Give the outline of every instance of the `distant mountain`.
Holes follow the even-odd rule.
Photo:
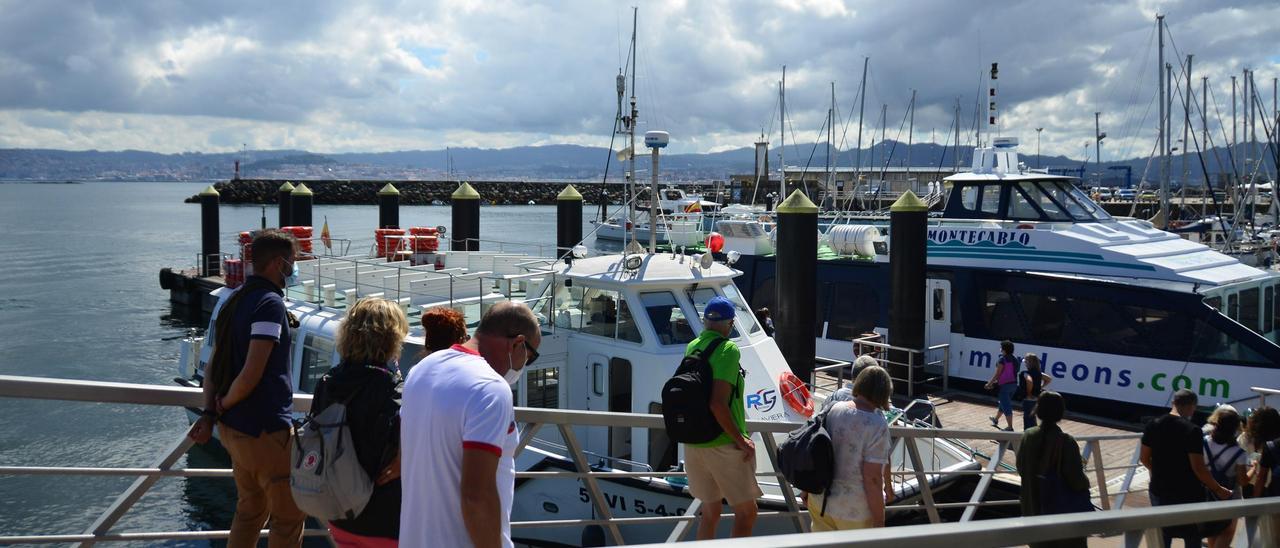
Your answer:
[[[135,150],[113,151],[71,151],[40,149],[0,149],[0,180],[224,180],[232,177],[236,160],[241,162],[241,176],[252,178],[317,179],[440,179],[450,176],[446,168],[451,159],[454,178],[599,180],[608,161],[610,178],[620,177],[625,169],[606,148],[574,145],[545,145],[501,149],[457,148],[434,150],[318,154],[297,150],[256,150],[237,153],[196,153],[164,154]],[[661,166],[664,176],[676,180],[710,180],[753,171],[754,153],[751,146],[714,153],[662,155]],[[956,149],[931,143],[911,145],[889,141],[861,150],[861,164],[870,171],[884,166],[949,167],[956,164]],[[788,168],[809,168],[820,171],[828,164],[826,146],[788,145],[784,155]],[[1147,168],[1147,180],[1157,179],[1159,164],[1142,158],[1103,163],[1107,184],[1123,183],[1123,167],[1128,166],[1135,183]],[[1082,162],[1061,156],[1021,156],[1026,165],[1077,174]],[[1217,148],[1204,154],[1212,179],[1231,163],[1225,149]],[[834,165],[850,167],[860,155],[854,150],[839,150],[831,154]],[[1187,179],[1194,184],[1204,177],[1195,156],[1189,156]],[[1173,181],[1182,180],[1181,155],[1172,159]],[[961,167],[968,165],[972,149],[961,146],[959,157]],[[779,152],[770,150],[770,168],[777,170]],[[1085,166],[1086,178],[1092,179],[1098,170],[1093,163]],[[647,150],[644,158],[637,158],[637,169],[648,170]]]

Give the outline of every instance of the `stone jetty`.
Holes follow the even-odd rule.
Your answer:
[[[313,192],[314,205],[368,205],[377,203],[377,193],[387,182],[399,189],[401,205],[429,205],[436,201],[447,204],[460,183],[448,181],[326,180],[291,181],[292,183],[304,182]],[[551,205],[569,182],[473,181],[468,181],[484,199],[486,204],[527,204],[531,201],[537,204]],[[223,204],[275,204],[277,199],[277,191],[286,179],[234,179],[214,184]],[[598,203],[602,184],[598,182],[572,182],[588,203]],[[612,202],[617,202],[621,197],[623,185],[610,183],[607,188]],[[198,196],[191,196],[185,202],[198,203]]]

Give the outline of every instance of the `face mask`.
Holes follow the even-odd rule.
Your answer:
[[[510,354],[508,355],[509,369],[504,375],[504,379],[511,385],[515,385],[521,378],[523,371],[523,369],[518,370],[514,368]]]
[[[299,273],[299,269],[296,263],[291,263],[291,272],[282,274],[284,287],[290,287],[298,284]]]

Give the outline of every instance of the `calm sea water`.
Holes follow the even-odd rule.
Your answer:
[[[0,374],[173,385],[180,336],[206,325],[199,313],[172,304],[157,282],[161,267],[189,267],[199,251],[199,206],[182,200],[202,190],[204,183],[94,183],[77,185],[0,184]],[[0,465],[149,467],[185,432],[187,419],[178,408],[0,399]],[[132,482],[133,478],[0,476],[0,535],[81,533]],[[234,510],[234,485],[230,479],[166,478],[161,480],[114,529],[119,532],[226,529]],[[493,206],[481,208],[481,235],[487,239],[551,246],[555,239],[554,206]],[[327,217],[333,237],[354,239],[353,250],[368,248],[377,218],[376,206],[315,206],[314,219],[318,225]],[[258,206],[221,207],[222,251],[231,252],[236,232],[259,227],[263,210]],[[416,226],[450,225],[448,206],[406,206],[401,209],[401,223]],[[225,467],[224,456],[196,447],[179,467]],[[268,224],[275,225],[276,209],[266,208]]]

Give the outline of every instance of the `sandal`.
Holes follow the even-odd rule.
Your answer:
[[[993,427],[997,427],[998,429],[998,421],[999,423],[998,416],[997,416],[993,417],[989,417],[989,419]]]

